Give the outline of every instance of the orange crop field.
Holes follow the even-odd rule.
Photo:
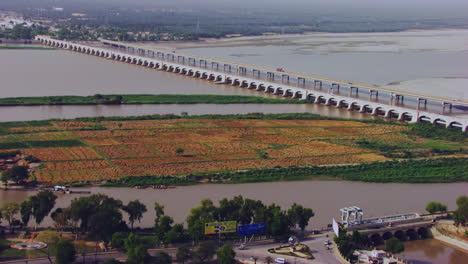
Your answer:
[[[214,172],[260,168],[337,164],[348,164],[389,160],[377,150],[360,146],[356,141],[365,139],[385,142],[389,144],[410,144],[419,140],[400,132],[410,129],[406,126],[386,124],[364,123],[353,121],[319,120],[195,119],[159,120],[82,122],[78,121],[51,121],[49,126],[9,127],[10,135],[1,136],[0,143],[5,144],[34,141],[30,148],[22,147],[17,149],[28,155],[32,155],[42,160],[43,165],[33,172],[35,177],[39,182],[62,182],[99,181],[117,179],[127,176],[164,175],[181,175],[205,172]],[[75,145],[67,146],[36,145],[40,142],[67,141],[73,140]]]

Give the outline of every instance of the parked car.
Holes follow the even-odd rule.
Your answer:
[[[275,263],[284,264],[286,264],[287,263],[285,259],[283,258],[276,258],[275,261]]]

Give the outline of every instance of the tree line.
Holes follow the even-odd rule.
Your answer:
[[[256,223],[267,223],[266,236],[277,239],[285,239],[294,232],[304,231],[315,212],[310,208],[306,208],[299,204],[294,203],[290,208],[284,209],[276,204],[265,205],[262,201],[245,198],[239,195],[229,199],[224,197],[217,206],[211,199],[205,199],[201,201],[199,206],[192,208],[186,220],[186,227],[181,223],[175,223],[173,218],[165,213],[165,207],[158,202],[154,202],[154,225],[150,233],[144,236],[136,235],[134,226],[135,222],[140,222],[147,209],[146,205],[137,200],[130,201],[126,204],[119,200],[102,194],[97,194],[73,199],[68,207],[53,210],[57,197],[53,192],[46,190],[31,196],[20,204],[13,202],[7,202],[3,203],[0,210],[2,218],[6,220],[10,226],[22,226],[26,229],[32,219],[36,228],[49,214],[53,222],[54,229],[60,232],[70,232],[76,236],[84,235],[95,241],[101,241],[126,252],[131,263],[147,263],[152,257],[147,254],[147,248],[170,244],[189,243],[199,244],[198,248],[177,253],[194,262],[200,263],[212,258],[217,251],[217,244],[212,242],[219,237],[215,235],[205,235],[204,230],[206,223],[221,221],[235,221],[240,225],[244,225]],[[223,256],[233,256],[230,248],[224,247],[218,251]],[[238,238],[236,233],[222,234],[223,239],[234,239]],[[128,224],[124,219],[124,213],[128,218]],[[55,239],[53,243],[58,243],[62,239]],[[168,256],[156,256],[161,259]],[[19,213],[20,219],[15,219]],[[65,246],[70,246],[62,241]]]

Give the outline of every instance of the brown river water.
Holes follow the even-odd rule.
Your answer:
[[[365,218],[407,212],[422,212],[428,201],[435,200],[446,204],[453,210],[456,197],[467,193],[468,183],[438,184],[383,184],[337,181],[306,181],[232,185],[220,185],[208,184],[176,188],[171,190],[139,190],[128,188],[102,188],[96,187],[84,188],[94,193],[103,193],[120,199],[125,203],[131,200],[138,199],[145,203],[149,209],[142,221],[141,226],[152,226],[154,217],[153,202],[157,201],[165,205],[167,214],[173,216],[176,222],[183,222],[190,209],[198,204],[201,199],[210,198],[216,201],[222,198],[238,195],[288,207],[294,202],[313,208],[316,213],[308,228],[322,228],[331,222],[332,217],[338,217],[338,210],[344,206],[357,205],[364,209]],[[231,86],[219,85],[206,81],[144,68],[87,55],[58,50],[54,51],[38,50],[0,50],[0,78],[3,84],[0,88],[1,97],[64,95],[125,94],[212,94],[270,96],[258,92]],[[298,112],[310,112],[330,116],[353,118],[370,118],[370,116],[335,108],[312,104],[302,105],[271,105],[265,104],[222,105],[208,104],[183,105],[166,105],[75,106],[48,106],[0,107],[0,121],[25,120],[90,116],[115,116],[175,113],[204,114],[213,113],[217,114],[260,112],[271,113]],[[420,69],[413,74],[420,75],[422,66],[431,65],[430,70],[421,76],[450,77],[465,77],[460,71],[450,75],[451,70],[441,66],[441,51],[433,54],[419,52],[413,56],[397,56],[412,62],[411,67],[401,62],[393,62],[401,71],[384,70],[368,74],[376,69],[377,62],[368,63],[370,68],[359,72],[337,62],[350,61],[350,56],[371,61],[377,54],[336,53],[332,56],[314,53],[294,52],[293,56],[286,51],[280,54],[286,63],[279,65],[306,73],[318,73],[324,76],[382,84],[392,81],[413,79],[420,76],[406,76],[413,69]],[[408,242],[405,257],[421,263],[467,263],[468,254],[432,239],[424,241]],[[271,54],[276,54],[281,47],[271,47],[264,48],[244,47],[235,51],[230,49],[224,58],[222,49],[193,49],[186,52],[206,56],[211,56],[272,67]],[[5,191],[1,190],[0,201],[22,201],[35,192]],[[458,53],[452,52],[445,57],[460,70],[467,52]],[[67,207],[71,200],[79,195],[60,195],[56,207]],[[314,56],[314,66],[307,71],[301,70],[307,61],[307,56]],[[255,56],[238,56],[236,53],[255,54]],[[325,74],[337,69],[338,74],[329,75]],[[316,64],[325,59],[329,60],[328,64]],[[50,219],[46,219],[43,225],[51,225]],[[425,60],[413,59],[422,56]],[[299,59],[299,64],[290,64]]]

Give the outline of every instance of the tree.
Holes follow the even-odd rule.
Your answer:
[[[222,264],[233,264],[237,261],[235,261],[235,256],[236,254],[232,248],[231,245],[225,244],[220,249],[217,254],[218,261]]]
[[[70,210],[69,208],[61,209],[63,208],[58,208],[53,212],[51,213],[51,217],[54,222],[54,225],[57,230],[62,231],[69,226],[70,226]]]
[[[156,255],[157,261],[155,261],[159,264],[171,264],[172,262],[172,257],[167,253],[163,251],[161,251]]]
[[[183,225],[181,224],[174,224],[176,225],[172,226],[170,230],[165,234],[164,238],[164,242],[167,244],[178,243],[183,242],[185,237]]]
[[[140,264],[145,263],[145,262],[149,257],[147,250],[144,246],[140,238],[136,235],[132,233],[129,234],[129,235],[124,241],[125,248],[127,252],[128,259],[128,263],[136,264]]]
[[[193,252],[193,259],[195,263],[203,263],[207,261],[212,259],[216,252],[216,245],[214,242],[210,241],[205,241],[201,243],[200,243],[199,247]]]
[[[105,241],[109,241],[113,233],[117,232],[122,230],[122,216],[120,209],[122,206],[122,202],[102,194],[95,194],[90,196],[77,198],[72,201],[70,207],[70,216],[73,221],[80,221],[80,227],[83,232],[89,231],[94,237]]]
[[[271,256],[267,256],[265,259],[265,260],[267,264],[271,264],[273,262],[273,258]]]
[[[315,215],[312,209],[308,208],[305,208],[301,205],[294,203],[288,211],[288,218],[290,222],[293,226],[299,225],[299,226],[303,232],[304,231],[306,226],[307,226],[310,219],[311,218]]]
[[[137,220],[140,222],[143,215],[147,210],[146,206],[138,200],[133,200],[135,201],[130,201],[127,205],[122,208],[129,216],[129,220],[131,225],[131,229],[133,230],[133,226],[135,221]]]
[[[110,242],[112,247],[113,248],[120,249],[124,247],[124,239],[125,239],[124,235],[120,232],[117,232],[113,234]]]
[[[6,219],[9,225],[11,226],[12,221],[14,220],[14,216],[18,213],[20,208],[18,204],[16,202],[10,201],[6,201],[8,202],[3,202],[0,207],[0,214],[2,217],[2,218]]]
[[[30,199],[23,201],[20,205],[20,210],[21,218],[22,222],[25,227],[27,226],[32,214],[32,203]]]
[[[14,181],[17,184],[19,184],[24,180],[29,178],[29,173],[27,167],[23,166],[15,165],[10,169],[8,170],[3,173],[2,178],[3,181],[10,180]]]
[[[212,222],[215,218],[216,213],[217,215],[217,210],[213,203],[210,199],[203,199],[200,206],[192,208],[188,217],[187,216],[188,232],[194,241],[197,241],[204,233],[204,224],[208,222]]]
[[[453,214],[453,218],[456,225],[465,225],[468,221],[468,196],[464,195],[459,197],[458,197],[456,201],[457,207]]]
[[[33,196],[29,198],[31,202],[32,207],[31,208],[32,216],[34,217],[36,224],[40,224],[43,220],[50,212],[54,207],[57,196],[55,195],[50,191],[42,191]]]
[[[186,151],[182,148],[177,148],[176,150],[176,154],[181,154],[185,152]]]
[[[47,248],[45,249],[47,256],[48,259],[51,264],[53,263],[50,257],[50,255],[54,253],[56,243],[60,240],[60,237],[58,233],[54,231],[49,230],[45,230],[45,231],[40,232],[36,238],[37,241],[41,241],[47,243]]]
[[[76,250],[74,245],[70,240],[61,238],[56,244],[55,247],[55,263],[58,264],[65,264],[72,263],[75,259]]]
[[[190,249],[186,247],[179,247],[177,250],[176,254],[176,258],[177,262],[181,264],[185,264],[186,261],[191,259],[192,257],[192,253]]]
[[[425,208],[425,210],[431,214],[433,214],[439,212],[446,212],[447,210],[447,205],[445,205],[441,203],[434,201],[430,201]]]
[[[393,237],[385,241],[385,251],[389,252],[393,254],[397,254],[403,252],[404,250],[404,244],[398,239],[394,237]]]

